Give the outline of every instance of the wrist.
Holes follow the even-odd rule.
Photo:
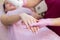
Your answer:
[[[27,13],[22,13],[18,15],[21,17],[27,15],[25,14]]]
[[[53,20],[51,19],[45,19],[46,25],[48,26],[52,26],[53,24]]]

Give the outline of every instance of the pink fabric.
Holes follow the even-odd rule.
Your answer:
[[[1,23],[1,19],[0,21],[0,40],[9,40],[7,28],[6,30],[5,26]]]
[[[21,20],[19,21],[15,24],[14,23],[13,27],[10,28],[10,34],[12,35],[10,35],[12,39],[10,40],[60,40],[60,37],[52,31],[46,27],[43,27],[39,29],[36,33],[32,33],[34,32],[28,30],[27,28],[26,30],[26,25],[23,24]]]
[[[2,24],[1,19],[1,15],[3,15],[4,14],[2,6],[2,4],[0,4],[0,40],[9,40],[8,33],[8,32],[4,25]]]

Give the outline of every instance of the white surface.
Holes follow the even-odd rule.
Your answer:
[[[23,5],[23,0],[6,0],[11,3],[17,7],[22,7]]]

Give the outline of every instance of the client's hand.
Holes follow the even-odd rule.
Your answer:
[[[35,22],[38,20],[33,17],[25,13],[21,14],[20,15],[20,16],[24,23],[26,24],[27,28],[33,32],[37,31],[38,29],[38,27],[30,27],[29,25],[33,23],[37,23]]]

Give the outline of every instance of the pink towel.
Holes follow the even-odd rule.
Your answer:
[[[26,30],[26,25],[23,24],[21,20],[19,21],[15,24],[14,23],[13,27],[10,28],[10,35],[11,33],[10,37],[11,35],[11,40],[60,40],[60,37],[55,33],[46,27],[43,27],[39,29],[36,33],[32,33],[34,32],[28,30],[27,28]]]

